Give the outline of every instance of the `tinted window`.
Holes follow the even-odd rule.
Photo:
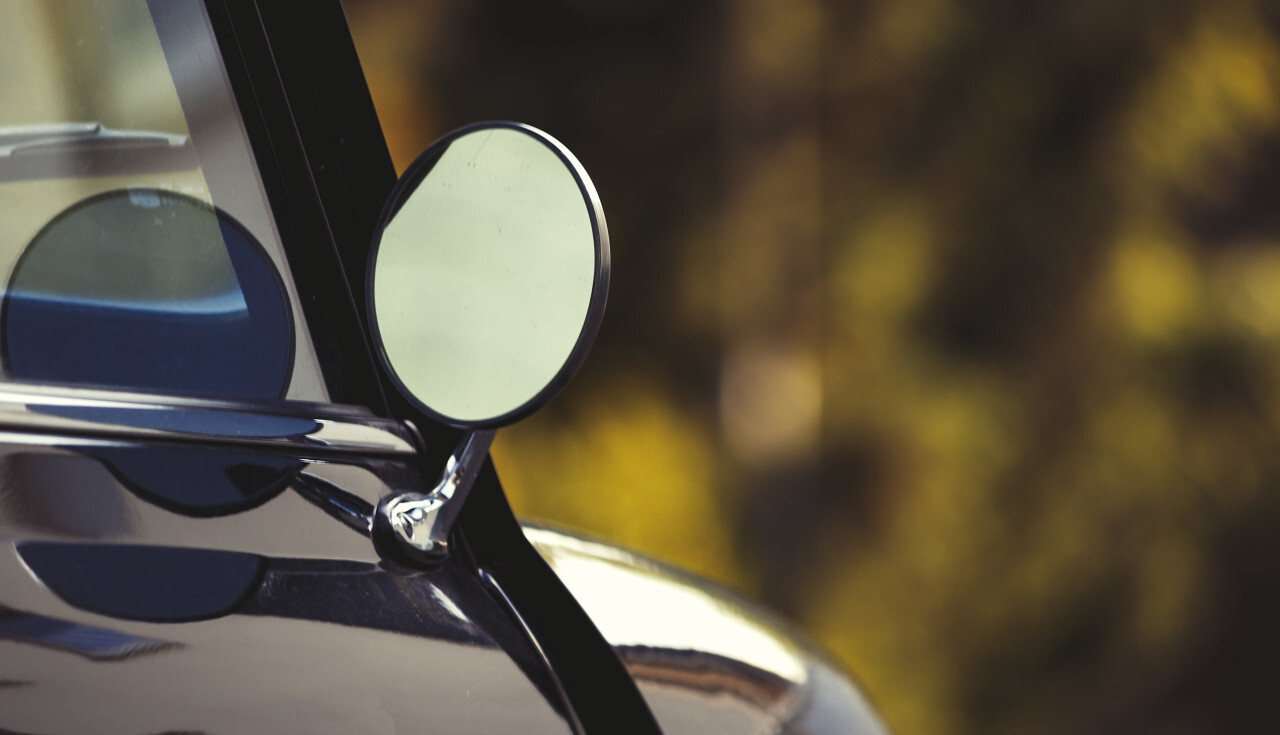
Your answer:
[[[14,0],[0,4],[0,273],[7,284],[0,327],[5,377],[10,379],[195,394],[227,398],[328,400],[257,169],[202,4],[194,0],[61,3]]]

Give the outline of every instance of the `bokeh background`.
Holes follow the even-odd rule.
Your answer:
[[[856,673],[897,733],[1275,733],[1280,627],[1280,2],[1241,0],[346,0],[346,10],[396,165],[402,169],[436,137],[467,122],[496,118],[523,120],[560,137],[592,172],[609,218],[615,271],[606,324],[577,382],[547,410],[499,435],[495,458],[518,513],[613,540],[730,585],[798,622]]]

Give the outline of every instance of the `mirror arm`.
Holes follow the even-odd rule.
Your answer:
[[[495,429],[469,431],[464,435],[446,465],[440,481],[430,493],[406,493],[388,496],[379,503],[374,520],[374,541],[394,543],[402,558],[418,563],[435,563],[447,555],[449,534],[483,463],[496,433]]]

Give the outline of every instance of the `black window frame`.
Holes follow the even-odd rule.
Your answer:
[[[401,397],[374,361],[368,334],[364,286],[373,234],[385,201],[398,180],[339,0],[309,0],[306,4],[267,0],[204,0],[298,291],[305,317],[333,402],[362,404],[380,415],[411,419],[422,440],[419,458],[426,476],[442,467],[464,432],[433,421]],[[525,537],[508,504],[492,463],[487,460],[455,528],[455,547],[473,576],[503,579],[504,601],[518,618],[510,621],[532,635],[586,733],[652,734],[661,732],[629,672],[576,600]],[[519,645],[506,649],[518,661],[531,652]]]
[[[426,466],[442,467],[463,433],[420,414],[400,396],[376,364],[366,324],[365,288],[369,249],[382,209],[397,177],[339,0],[311,0],[304,5],[266,0],[205,0],[205,5],[273,214],[332,402],[365,406],[381,416],[411,417],[423,441],[421,449]]]
[[[378,213],[396,177],[340,6],[324,0],[306,3],[306,23],[299,23],[300,6],[287,3],[260,3],[242,0],[205,0],[205,5],[300,299],[306,327],[310,332],[332,402],[362,405],[382,415],[390,415],[383,385],[376,370],[363,324],[363,279],[349,279],[347,273],[361,273]]]

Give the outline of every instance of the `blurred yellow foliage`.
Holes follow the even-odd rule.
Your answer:
[[[1201,292],[1202,273],[1188,251],[1186,240],[1136,228],[1133,233],[1123,233],[1115,246],[1111,277],[1117,315],[1124,330],[1140,339],[1165,340],[1177,338],[1203,320],[1204,298]]]
[[[1191,33],[1175,42],[1155,78],[1142,90],[1127,126],[1127,145],[1135,155],[1125,160],[1136,165],[1131,175],[1193,189],[1215,183],[1211,171],[1212,155],[1246,156],[1245,146],[1250,135],[1274,126],[1280,113],[1280,47],[1247,2],[1231,1],[1206,4]]]
[[[736,560],[721,498],[715,496],[717,464],[707,428],[689,416],[678,413],[673,403],[641,378],[618,377],[609,402],[578,406],[565,417],[539,416],[501,431],[493,448],[494,459],[511,502],[523,517],[561,524],[609,539],[661,560],[679,564],[709,577],[749,589],[753,583]]]

